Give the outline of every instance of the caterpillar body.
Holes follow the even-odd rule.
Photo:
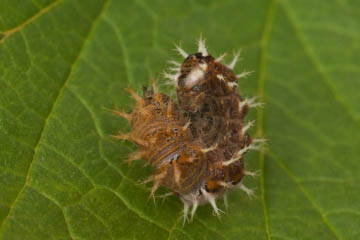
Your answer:
[[[226,194],[230,189],[239,188],[251,195],[252,191],[243,185],[241,181],[245,175],[254,175],[256,174],[245,170],[244,155],[250,150],[258,150],[265,140],[259,139],[252,140],[247,131],[252,126],[253,122],[245,123],[244,119],[250,108],[260,106],[251,99],[242,99],[238,93],[237,86],[237,79],[243,77],[249,73],[236,74],[232,72],[239,55],[235,55],[234,59],[227,67],[221,63],[221,57],[216,59],[207,53],[204,40],[200,39],[198,53],[188,54],[177,45],[177,50],[185,59],[182,64],[173,62],[176,67],[171,69],[174,73],[164,73],[165,77],[169,78],[176,87],[178,104],[164,94],[160,93],[154,83],[152,89],[143,88],[143,96],[137,95],[134,91],[130,90],[137,103],[131,114],[116,112],[131,122],[132,129],[129,133],[116,136],[116,138],[130,140],[138,146],[138,151],[129,157],[129,162],[142,158],[152,165],[154,169],[151,179],[154,183],[150,196],[153,196],[158,186],[166,186],[184,202],[184,224],[187,219],[190,206],[192,206],[191,215],[192,220],[198,206],[205,203],[210,203],[218,217],[221,210],[217,207],[215,199],[224,195],[225,206],[227,207]]]

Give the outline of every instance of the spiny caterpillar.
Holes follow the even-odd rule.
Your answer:
[[[152,90],[144,87],[142,97],[136,94],[133,90],[129,91],[137,103],[131,114],[115,111],[119,115],[124,117],[130,121],[132,128],[131,132],[117,136],[114,138],[126,139],[135,143],[138,147],[138,151],[130,155],[128,162],[138,159],[144,159],[154,167],[153,175],[148,179],[154,182],[150,196],[153,196],[158,187],[163,186],[171,189],[173,194],[178,195],[184,204],[184,223],[186,222],[190,206],[192,206],[191,215],[192,220],[198,206],[209,202],[212,206],[217,217],[221,211],[217,206],[215,200],[219,197],[224,196],[224,204],[227,209],[226,193],[231,189],[238,188],[244,190],[250,197],[254,192],[242,184],[242,180],[245,175],[257,175],[244,169],[244,155],[250,150],[259,150],[264,139],[251,139],[247,131],[253,125],[252,121],[245,123],[244,119],[250,108],[260,106],[260,103],[255,103],[255,99],[243,99],[237,92],[237,80],[250,74],[247,72],[237,75],[232,71],[240,55],[236,53],[230,65],[222,65],[223,55],[216,59],[208,54],[204,40],[200,38],[198,45],[198,53],[188,54],[177,45],[176,50],[186,59],[182,64],[172,61],[170,62],[176,66],[171,69],[173,74],[167,73],[163,74],[175,85],[177,92],[178,104],[164,94],[160,93],[153,82]]]

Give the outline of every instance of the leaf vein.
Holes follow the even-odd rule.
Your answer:
[[[12,29],[7,30],[3,32],[2,31],[3,37],[1,40],[0,38],[0,44],[4,43],[5,40],[15,33],[21,31],[24,27],[33,22],[48,12],[56,6],[61,2],[64,0],[57,0],[53,2],[46,7],[42,9],[36,14],[21,24],[16,27]]]
[[[330,138],[326,136],[322,133],[314,126],[313,126],[312,122],[310,123],[309,123],[305,121],[301,121],[297,118],[292,116],[294,115],[290,113],[291,108],[284,107],[281,103],[274,98],[270,97],[268,97],[272,104],[275,106],[288,117],[290,121],[292,121],[300,126],[302,127],[300,128],[306,129],[314,134],[314,137],[316,137],[325,144],[331,145],[336,143]]]
[[[24,191],[29,182],[31,169],[35,161],[35,157],[40,145],[40,143],[45,133],[45,130],[49,120],[58,102],[64,91],[69,80],[73,70],[78,61],[83,50],[96,24],[104,11],[107,2],[104,2],[103,8],[98,15],[89,29],[87,35],[84,39],[83,43],[79,50],[79,52],[75,58],[71,66],[68,74],[62,85],[59,90],[57,95],[45,119],[43,127],[40,132],[40,135],[37,140],[35,146],[33,156],[27,171],[24,184],[22,188],[19,192],[14,201],[10,206],[9,210],[3,221],[0,224],[0,235],[3,230],[4,224],[9,217],[20,197]],[[58,0],[55,5],[49,5],[53,7],[45,8],[48,10],[42,12],[40,11],[38,15],[36,15],[32,18],[31,18],[27,24],[35,20],[60,2],[60,0]],[[22,26],[20,29],[26,25],[19,25]],[[4,40],[4,37],[0,42]]]
[[[305,52],[314,68],[320,75],[323,81],[328,87],[334,98],[343,108],[355,125],[360,129],[360,122],[358,119],[357,114],[353,112],[349,106],[348,106],[343,98],[337,91],[331,80],[327,74],[325,69],[323,66],[305,37],[303,32],[299,26],[295,15],[292,11],[290,7],[286,2],[286,0],[281,0],[280,3],[283,8],[285,13],[286,13],[290,23],[291,23],[300,42],[303,47]]]
[[[224,239],[226,239],[226,238],[225,236],[214,229],[211,228],[206,224],[199,218],[197,218],[197,221],[201,223],[201,225],[203,225],[205,229],[208,229],[209,231],[214,233],[218,235]]]
[[[96,119],[95,113],[94,112],[88,104],[84,100],[80,95],[76,93],[76,91],[70,88],[68,88],[68,89],[79,101],[85,108],[89,113],[94,123],[94,126],[98,136],[100,138],[98,141],[98,146],[99,152],[101,156],[107,164],[108,166],[112,168],[124,178],[135,184],[135,182],[124,174],[121,170],[116,167],[105,155],[103,152],[102,144],[100,143],[102,142],[99,140],[104,138],[104,134],[102,130],[100,125]]]
[[[129,84],[133,85],[134,81],[133,79],[132,70],[131,72],[132,67],[127,49],[123,36],[118,27],[115,27],[113,23],[109,19],[105,18],[105,20],[114,31],[115,34],[119,42],[120,46],[122,50],[124,62],[127,78]]]
[[[266,16],[265,15],[264,27],[261,39],[261,50],[259,64],[259,69],[258,92],[258,96],[260,100],[264,101],[264,91],[266,79],[266,68],[268,45],[273,24],[276,10],[277,0],[272,0],[269,4]],[[264,170],[265,166],[264,161],[264,153],[260,151],[259,156],[260,168],[262,173],[260,178],[261,198],[262,205],[264,217],[264,221],[266,232],[267,239],[271,239],[269,221],[265,196],[265,183],[264,185],[265,177]],[[257,135],[260,137],[264,137],[264,113],[262,108],[259,108],[257,122],[258,122]]]
[[[54,147],[45,143],[41,143],[42,145],[60,156],[67,161],[73,166],[80,171],[83,176],[90,182],[93,187],[95,186],[95,184],[91,177],[79,166],[72,161],[70,157],[67,156],[59,151]],[[44,165],[43,167],[45,168]]]
[[[171,231],[164,226],[158,223],[152,219],[150,218],[140,211],[132,206],[121,194],[106,186],[99,186],[98,189],[104,188],[103,189],[111,192],[117,196],[124,204],[126,207],[137,215],[142,219],[166,231],[167,232]]]
[[[320,216],[325,225],[329,230],[330,233],[337,239],[341,239],[337,234],[333,227],[329,222],[326,216],[321,210],[321,209],[312,198],[310,194],[305,188],[301,182],[297,177],[297,176],[293,174],[291,170],[284,165],[284,164],[276,154],[270,151],[269,150],[269,154],[284,171],[291,180],[297,185],[299,189],[309,201],[313,208]]]
[[[65,222],[68,233],[71,239],[74,239],[71,234],[70,229],[66,220],[64,210],[61,206],[60,203],[59,203],[54,199],[48,195],[37,189],[31,186],[28,186],[29,189],[31,189],[36,192],[43,196],[45,198],[54,203],[61,211],[64,218],[64,222]]]
[[[114,239],[113,235],[110,233],[112,233],[111,228],[105,223],[106,222],[91,210],[90,209],[90,208],[84,206],[86,205],[81,205],[84,209],[92,215],[101,222],[109,234],[109,237],[110,235],[111,239]]]

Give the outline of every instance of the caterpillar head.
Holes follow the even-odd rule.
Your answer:
[[[166,74],[166,76],[173,79],[177,88],[177,93],[180,105],[187,111],[192,112],[196,112],[199,108],[201,104],[208,95],[223,96],[237,92],[237,78],[235,74],[232,70],[233,66],[227,66],[221,63],[221,59],[215,59],[212,55],[208,54],[203,40],[199,40],[199,45],[198,52],[191,54],[187,54],[181,49],[177,48],[185,58],[182,64],[177,68],[170,69],[178,72],[173,75]]]

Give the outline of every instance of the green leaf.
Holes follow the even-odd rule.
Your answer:
[[[67,0],[1,0],[0,6],[0,239],[280,239],[360,239],[360,93],[360,2],[356,0],[330,0],[324,1],[302,0],[234,0],[212,1],[179,0],[175,1]],[[200,207],[193,222],[181,227],[182,203],[176,196],[155,202],[148,201],[149,187],[137,183],[151,174],[151,167],[143,167],[144,162],[138,162],[129,166],[123,160],[136,148],[129,143],[112,141],[109,135],[128,131],[130,126],[125,120],[114,117],[105,109],[117,107],[129,111],[134,103],[124,90],[128,85],[138,90],[149,82],[150,76],[160,77],[170,59],[180,59],[173,50],[173,43],[182,42],[182,46],[189,52],[196,51],[195,41],[201,34],[206,37],[210,53],[214,56],[242,48],[243,61],[236,66],[236,71],[255,70],[254,74],[239,83],[239,91],[245,96],[259,96],[266,106],[251,112],[248,119],[257,119],[257,127],[251,135],[269,138],[268,150],[263,153],[251,153],[246,156],[247,170],[261,169],[262,175],[257,178],[246,177],[245,184],[256,189],[257,199],[249,199],[243,192],[234,191],[229,194],[229,211],[218,220],[208,205]],[[174,89],[162,86],[163,91],[174,94]]]

